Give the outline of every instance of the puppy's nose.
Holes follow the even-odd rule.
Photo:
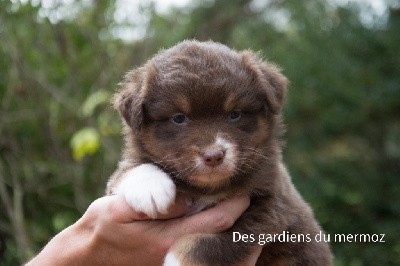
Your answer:
[[[225,154],[225,153],[222,149],[218,148],[214,148],[212,149],[208,149],[203,152],[202,157],[203,155],[203,160],[205,164],[206,165],[210,167],[214,167],[219,165],[223,162]]]

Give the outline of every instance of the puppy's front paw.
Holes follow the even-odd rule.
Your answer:
[[[125,173],[122,180],[115,190],[116,194],[123,195],[128,204],[137,211],[143,212],[151,218],[156,218],[157,213],[165,213],[170,205],[175,201],[176,189],[175,185],[168,175],[156,166],[151,164],[143,164],[132,169]]]
[[[211,265],[213,264],[201,263],[193,257],[193,251],[195,250],[199,251],[196,253],[200,254],[204,251],[198,249],[197,242],[202,237],[207,237],[206,235],[196,234],[188,235],[178,240],[170,249],[165,257],[163,266],[202,266]]]
[[[163,266],[181,266],[182,264],[180,262],[172,252],[168,252],[165,258]]]
[[[231,233],[223,233],[221,234],[197,234],[187,235],[181,238],[169,249],[164,261],[164,266],[198,266],[221,265],[255,265],[250,263],[248,263],[246,259],[251,252],[252,246],[244,242],[240,243],[235,243],[231,242]]]

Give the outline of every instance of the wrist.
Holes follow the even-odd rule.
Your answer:
[[[65,229],[53,238],[43,249],[39,254],[26,264],[26,266],[34,266],[38,265],[42,266],[53,265],[85,265],[88,260],[89,253],[87,251],[89,250],[88,245],[88,239],[86,235],[82,231],[77,224],[75,224]]]

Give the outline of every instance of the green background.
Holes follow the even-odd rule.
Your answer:
[[[0,258],[0,265],[18,265],[32,256],[55,234],[78,219],[92,201],[103,194],[106,181],[117,165],[121,147],[120,119],[108,102],[126,71],[143,63],[162,47],[168,47],[186,38],[219,41],[239,50],[248,48],[262,52],[265,58],[279,64],[291,82],[284,111],[287,128],[284,158],[294,182],[303,196],[312,206],[319,221],[327,233],[372,233],[386,234],[384,243],[332,243],[336,265],[400,265],[400,2],[396,0],[378,1],[383,9],[379,12],[365,1],[278,0],[264,1],[236,0],[192,1],[186,6],[158,13],[153,2],[144,1],[125,19],[118,19],[115,1],[69,1],[67,8],[64,4],[48,6],[38,1],[6,1],[0,1]],[[137,30],[135,41],[124,41],[117,37],[131,29]]]

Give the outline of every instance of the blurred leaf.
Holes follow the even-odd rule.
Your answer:
[[[110,93],[106,91],[102,90],[99,90],[89,95],[82,105],[82,114],[86,117],[93,115],[93,113],[96,107],[109,101]]]
[[[99,149],[100,143],[100,139],[98,131],[95,128],[87,127],[76,132],[72,137],[70,142],[70,146],[72,150],[72,154],[74,159],[78,161],[83,159],[84,156],[93,154]]]

